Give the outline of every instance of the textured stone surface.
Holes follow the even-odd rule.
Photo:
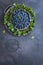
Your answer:
[[[0,65],[43,65],[43,0],[0,0]],[[5,28],[3,24],[3,17],[5,8],[9,5],[13,4],[14,2],[17,3],[22,4],[23,3],[27,5],[28,6],[32,7],[33,11],[36,11],[36,15],[35,26],[34,30],[29,34],[27,36],[23,37],[24,36],[18,37],[12,36],[6,29],[6,33],[1,32],[5,29]],[[33,39],[30,37],[34,36],[36,38]]]

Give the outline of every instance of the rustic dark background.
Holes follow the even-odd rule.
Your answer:
[[[43,0],[0,0],[0,65],[43,65]],[[14,2],[20,4],[24,3],[25,4],[28,6],[30,6],[33,10],[34,11],[36,12],[35,28],[34,29],[31,33],[24,37],[23,36],[19,37],[13,36],[6,30],[6,31],[4,34],[3,31],[5,28],[3,24],[4,20],[3,22],[4,11],[6,7],[13,4]],[[36,38],[33,39],[30,37],[34,36]]]

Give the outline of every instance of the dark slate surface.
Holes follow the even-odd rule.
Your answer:
[[[0,65],[43,65],[43,0],[0,0]],[[28,6],[32,7],[33,10],[36,11],[36,17],[35,24],[36,22],[34,30],[29,34],[27,36],[23,37],[24,36],[18,37],[12,36],[6,29],[6,33],[1,32],[5,29],[5,28],[3,24],[3,17],[5,8],[9,5],[15,3],[13,2],[20,4],[24,3],[25,4]],[[34,34],[35,38],[33,41],[31,38]]]

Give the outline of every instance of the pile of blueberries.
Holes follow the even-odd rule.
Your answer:
[[[15,10],[12,15],[12,24],[13,24],[15,28],[19,29],[23,29],[28,27],[30,22],[30,18],[28,13],[23,11],[24,10],[17,9],[19,10]]]

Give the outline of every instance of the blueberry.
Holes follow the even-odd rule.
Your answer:
[[[29,25],[30,20],[29,15],[25,12],[19,9],[15,11],[12,15],[12,23],[13,23],[16,28],[21,29],[25,29],[23,28],[27,27],[27,25]],[[14,24],[14,23],[15,23],[16,24]]]

